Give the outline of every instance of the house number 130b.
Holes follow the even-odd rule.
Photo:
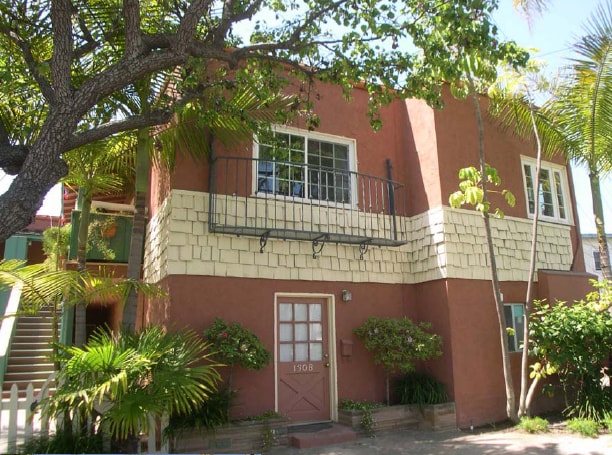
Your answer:
[[[314,371],[314,367],[313,364],[309,363],[308,364],[304,363],[302,364],[294,364],[293,369],[294,373],[297,373],[310,372]]]

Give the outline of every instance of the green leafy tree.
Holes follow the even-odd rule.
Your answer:
[[[16,176],[7,192],[0,196],[0,240],[28,224],[47,191],[69,171],[62,157],[65,153],[117,133],[166,124],[172,117],[173,111],[194,93],[182,90],[181,83],[188,64],[211,67],[210,81],[245,84],[263,79],[270,87],[281,87],[287,80],[279,65],[301,77],[307,85],[316,78],[341,85],[348,93],[355,82],[361,80],[370,93],[372,124],[381,126],[375,110],[393,97],[417,97],[437,105],[442,80],[454,80],[458,71],[452,50],[457,43],[468,43],[483,50],[483,54],[522,60],[514,45],[499,41],[489,16],[497,2],[493,0],[458,0],[450,2],[412,0],[406,1],[340,0],[332,4],[324,0],[281,2],[274,1],[214,2],[203,0],[161,2],[125,0],[121,3],[93,2],[13,0],[0,3],[0,93],[0,167]],[[161,74],[178,76],[150,96],[161,101],[153,110],[141,109],[117,116],[119,100],[131,93],[138,82],[149,77],[156,81]],[[235,33],[247,24],[255,25],[248,43]],[[176,86],[176,96],[168,96],[167,86]]]
[[[612,404],[612,390],[609,383],[609,372],[605,368],[609,354],[612,350],[612,315],[610,308],[612,293],[611,283],[594,283],[596,290],[586,296],[584,300],[569,305],[564,302],[549,304],[545,302],[535,302],[535,309],[530,325],[531,349],[530,354],[536,361],[532,363],[530,377],[537,383],[556,372],[567,394],[568,406],[565,412],[570,416],[602,420],[610,415]]]
[[[542,63],[530,60],[524,69],[508,68],[490,88],[488,92],[490,100],[489,111],[505,125],[517,134],[534,141],[536,148],[536,165],[534,183],[534,199],[541,190],[540,174],[543,151],[542,138],[542,133],[549,137],[555,133],[543,117],[534,100],[535,93],[546,93],[550,87],[547,80],[541,76]],[[534,212],[532,220],[532,230],[529,268],[523,318],[521,381],[518,409],[518,418],[528,415],[535,385],[529,378],[529,326],[533,303],[533,291],[536,268],[537,238],[540,212],[539,207]]]
[[[84,347],[62,346],[58,357],[63,366],[58,375],[58,387],[52,396],[42,402],[42,411],[45,415],[57,417],[70,413],[83,419],[94,418],[100,412],[100,426],[88,428],[92,438],[98,432],[110,434],[113,439],[122,442],[124,449],[134,450],[134,443],[140,431],[146,431],[149,426],[149,414],[158,417],[185,414],[197,408],[215,391],[219,376],[214,365],[207,363],[207,344],[193,332],[185,331],[166,333],[160,327],[149,327],[136,334],[121,332],[115,336],[99,329]]]
[[[374,362],[383,366],[386,374],[386,395],[387,405],[390,405],[390,376],[394,373],[407,373],[415,370],[416,362],[430,359],[441,355],[442,338],[438,335],[431,333],[431,324],[424,322],[416,323],[405,317],[401,319],[370,317],[359,327],[354,330],[355,334],[364,341],[366,349],[374,353]]]

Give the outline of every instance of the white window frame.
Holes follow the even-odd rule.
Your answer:
[[[541,164],[541,171],[547,171],[554,184],[555,182],[555,174],[559,175],[561,195],[564,203],[565,216],[561,216],[558,197],[558,189],[556,184],[551,185],[552,202],[554,215],[550,216],[543,213],[541,209],[539,194],[535,199],[535,205],[539,211],[539,216],[541,220],[557,223],[570,224],[572,221],[572,214],[570,194],[566,167],[561,165],[543,161]],[[529,202],[529,192],[527,184],[527,178],[525,166],[529,166],[532,184],[535,184],[536,159],[524,156],[521,156],[521,171],[523,178],[523,184],[528,218],[533,218],[534,214],[530,209]]]
[[[357,165],[357,161],[356,140],[350,138],[317,132],[313,132],[297,128],[277,125],[271,127],[272,132],[298,136],[302,136],[307,144],[309,139],[318,140],[347,146],[348,150],[348,170],[350,173],[350,203],[335,202],[296,196],[288,196],[264,192],[259,192],[257,187],[258,177],[259,144],[257,136],[254,137],[253,154],[255,159],[253,163],[252,195],[257,196],[278,198],[279,199],[287,198],[293,200],[307,201],[314,204],[322,204],[351,207],[356,208],[358,205],[358,199],[357,182],[355,176]],[[304,183],[306,188],[308,185],[308,173],[306,173]],[[308,159],[307,150],[306,149],[304,158],[307,165]]]
[[[521,303],[504,303],[504,310],[506,313],[506,308],[510,308],[511,317],[509,320],[506,314],[506,329],[510,328],[514,330],[514,335],[507,334],[509,350],[511,352],[520,352],[522,349],[523,334],[522,327],[517,327],[516,318],[521,318],[523,321],[525,306]]]

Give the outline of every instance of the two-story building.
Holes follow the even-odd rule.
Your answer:
[[[404,317],[430,322],[443,339],[443,356],[421,366],[445,384],[456,405],[459,428],[505,419],[505,398],[498,325],[493,297],[483,221],[478,211],[450,209],[447,197],[458,188],[458,169],[478,163],[478,135],[472,102],[457,100],[444,91],[445,109],[435,110],[418,100],[396,101],[382,110],[383,130],[373,133],[366,115],[368,92],[357,88],[348,102],[337,87],[317,85],[319,99],[314,107],[321,125],[313,132],[299,119],[289,125],[276,125],[270,135],[230,148],[216,142],[209,162],[195,162],[187,155],[180,156],[172,173],[154,170],[149,202],[150,218],[145,255],[145,280],[162,285],[169,293],[169,298],[142,303],[140,323],[205,330],[217,316],[251,329],[273,353],[273,363],[262,371],[237,371],[233,382],[240,392],[232,413],[244,417],[273,409],[295,421],[335,420],[341,399],[384,401],[385,374],[352,331],[369,316]],[[542,193],[534,196],[535,148],[485,117],[485,142],[488,163],[499,170],[505,188],[515,193],[517,204],[509,208],[493,194],[493,202],[504,210],[506,218],[492,221],[497,259],[508,324],[520,330],[528,274],[532,214],[541,207],[537,260],[536,298],[574,300],[588,291],[569,168],[560,158],[542,164]],[[511,353],[518,388],[519,352]],[[552,405],[542,397],[537,404],[540,410]],[[510,336],[511,351],[518,351],[518,342]]]

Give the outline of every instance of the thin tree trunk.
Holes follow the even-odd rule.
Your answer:
[[[134,212],[127,272],[127,278],[133,280],[140,280],[141,276],[142,260],[146,229],[146,196],[149,186],[150,158],[149,152],[150,148],[150,133],[149,128],[142,128],[138,130],[136,152],[135,193]],[[122,323],[124,329],[133,333],[136,329],[138,294],[132,286],[124,305]],[[136,85],[144,114],[150,112],[149,96],[150,92],[150,78]]]
[[[603,206],[600,183],[599,171],[595,168],[591,168],[589,176],[592,198],[593,212],[599,249],[600,255],[600,260],[602,275],[605,280],[612,280],[612,275],[610,267],[610,260],[609,251],[605,229]]]
[[[533,105],[530,100],[529,108],[532,126],[537,145],[536,172],[535,181],[533,187],[534,195],[534,213],[532,223],[532,233],[529,270],[523,320],[523,341],[521,367],[521,384],[518,413],[519,418],[529,414],[529,410],[532,394],[528,395],[529,383],[529,360],[528,356],[529,348],[529,326],[530,316],[532,309],[532,301],[536,264],[537,242],[538,223],[539,215],[538,197],[540,189],[540,178],[542,149],[540,135],[537,127],[533,110]]]
[[[497,269],[489,215],[487,211],[482,212],[484,222],[486,235],[492,280],[493,293],[497,312],[501,345],[502,360],[504,379],[506,391],[506,413],[508,418],[514,422],[518,422],[518,418],[516,410],[516,402],[511,369],[505,317]],[[486,165],[485,157],[484,136],[484,129],[478,94],[477,94],[472,76],[469,72],[467,76],[469,85],[470,93],[474,103],[478,129],[479,139],[479,162],[483,193],[483,202],[485,206],[488,201]]]
[[[77,257],[77,271],[82,274],[86,271],[86,261],[89,223],[92,200],[92,196],[90,192],[86,190],[78,190],[82,192],[79,199],[81,203],[79,207],[81,212],[80,215],[78,236]],[[74,342],[76,346],[83,346],[86,341],[86,307],[85,302],[78,302],[75,308],[75,331]]]
[[[149,151],[149,145],[150,137],[148,129],[140,129],[138,135],[136,161],[135,200],[134,214],[128,263],[127,276],[128,279],[139,280],[141,276],[142,259],[146,228],[146,194],[149,183],[149,170],[150,166]],[[125,329],[133,332],[136,328],[136,318],[138,298],[137,291],[132,287],[127,298],[124,306],[122,323]]]

